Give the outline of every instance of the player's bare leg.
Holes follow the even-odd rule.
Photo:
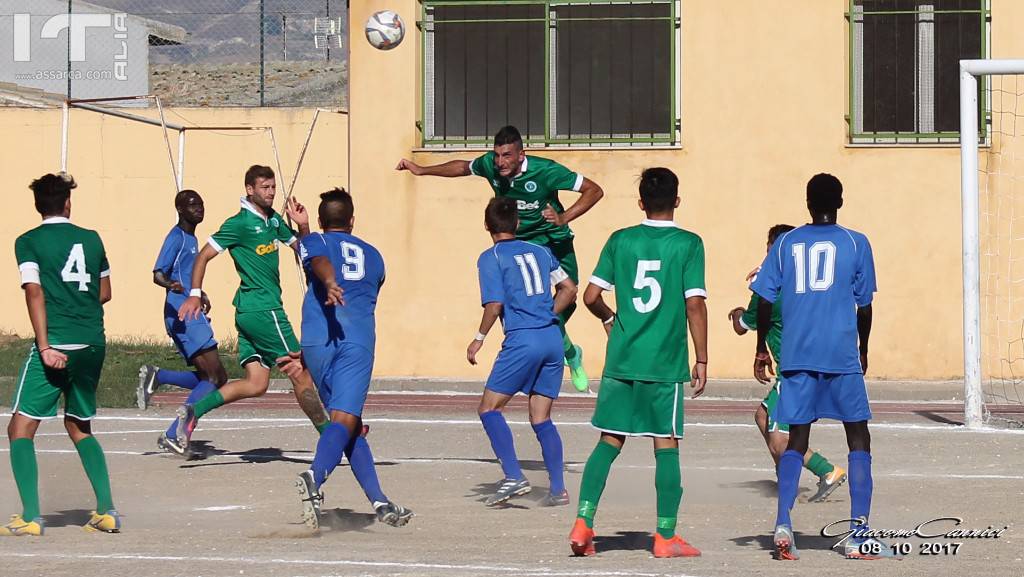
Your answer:
[[[289,377],[293,386],[293,392],[300,407],[317,430],[321,432],[327,425],[329,420],[333,422],[333,413],[337,412],[332,410],[332,418],[329,419],[319,397],[316,387],[308,370],[304,369],[294,376]]]
[[[557,506],[568,505],[570,501],[564,482],[564,468],[563,445],[557,429],[550,416],[553,403],[553,399],[539,394],[530,394],[529,399],[529,415],[531,424],[542,450],[542,454],[545,466],[548,473],[550,486],[549,494],[541,502],[541,506]]]
[[[496,506],[504,503],[513,497],[528,494],[531,490],[530,484],[523,474],[515,450],[512,433],[501,411],[513,396],[485,389],[478,407],[478,413],[493,450],[503,470],[503,477],[495,494],[486,499],[485,506]]]

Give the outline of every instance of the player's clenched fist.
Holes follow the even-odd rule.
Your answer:
[[[415,163],[409,160],[405,159],[401,159],[396,166],[396,170],[401,171],[406,170],[417,176],[421,175],[422,171],[421,167]]]

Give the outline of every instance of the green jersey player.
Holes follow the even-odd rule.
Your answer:
[[[578,265],[573,244],[573,234],[567,224],[591,209],[604,196],[601,187],[592,181],[552,160],[525,154],[521,135],[514,126],[505,126],[495,136],[493,150],[471,161],[455,160],[432,166],[422,166],[403,158],[397,165],[397,170],[407,170],[417,176],[425,175],[451,177],[475,175],[486,179],[495,195],[516,199],[520,222],[515,238],[548,247],[571,280],[578,285]],[[559,314],[565,360],[569,367],[573,384],[580,391],[588,391],[587,376],[583,366],[582,349],[572,343],[565,330],[565,325],[577,306],[572,304]],[[559,190],[569,190],[580,193],[580,198],[568,208],[563,207],[558,195]]]
[[[789,425],[775,421],[774,414],[779,395],[782,378],[780,373],[755,412],[755,422],[765,441],[775,464],[785,451],[788,443]],[[804,466],[818,477],[818,486],[815,494],[808,498],[808,502],[822,502],[848,479],[844,469],[831,463],[817,451],[810,449],[804,454]],[[729,317],[735,332],[740,335],[757,330],[758,295],[754,293],[747,307],[737,307],[730,312]],[[766,339],[769,349],[777,365],[781,360],[782,326],[781,298],[772,304],[771,325]],[[767,245],[769,249],[778,237],[796,228],[790,225],[780,224],[769,228]],[[756,269],[748,277],[748,282],[756,277]]]
[[[33,439],[41,420],[55,418],[62,396],[64,400],[64,425],[78,453],[97,500],[97,506],[84,528],[91,531],[120,532],[121,521],[112,501],[109,476],[103,450],[91,431],[91,422],[96,412],[96,393],[105,354],[105,341],[103,304],[111,299],[110,270],[102,241],[97,233],[72,224],[69,219],[71,211],[70,192],[76,185],[71,176],[48,174],[32,182],[35,205],[43,220],[41,225],[19,236],[15,243],[15,251],[35,340],[21,373],[12,406],[12,416],[8,426],[11,466],[24,510],[0,530],[2,536],[42,535],[44,531],[38,492],[38,471]]]
[[[708,359],[704,245],[699,235],[679,228],[673,220],[679,202],[677,177],[667,168],[649,168],[641,176],[639,205],[648,217],[639,225],[617,231],[607,241],[583,298],[588,310],[602,321],[609,338],[605,366],[592,423],[602,434],[586,464],[580,486],[578,516],[570,535],[570,546],[576,555],[594,555],[594,515],[611,466],[628,436],[652,436],[656,463],[657,527],[653,550],[654,557],[684,557],[701,555],[699,551],[674,533],[682,494],[678,442],[683,434],[683,386],[689,381],[696,397],[704,392]],[[692,374],[689,368],[687,326],[693,341],[695,358]],[[615,313],[603,300],[602,291],[615,290]]]
[[[292,197],[285,207],[287,214],[298,225],[299,233],[294,232],[272,207],[276,192],[275,174],[270,167],[254,165],[245,174],[246,197],[242,198],[240,211],[226,221],[201,250],[193,266],[191,295],[179,308],[179,319],[184,320],[199,317],[202,309],[202,290],[207,264],[221,252],[229,252],[241,281],[233,301],[236,310],[235,325],[238,335],[239,360],[247,372],[244,379],[231,381],[192,404],[180,408],[177,439],[187,447],[198,418],[221,405],[246,398],[262,396],[269,386],[271,367],[281,358],[300,351],[299,344],[283,308],[281,294],[278,247],[282,244],[298,251],[298,235],[309,235],[309,217],[304,207]],[[322,430],[329,422],[308,371],[303,370],[289,375],[299,405],[317,429]]]

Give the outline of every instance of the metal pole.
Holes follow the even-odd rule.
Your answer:
[[[964,308],[963,313],[965,380],[965,397],[964,401],[965,425],[969,428],[980,428],[983,423],[981,385],[979,229],[978,147],[978,109],[977,78],[969,71],[967,61],[960,61],[960,114],[961,118],[960,135],[961,163],[962,227],[963,287]]]
[[[67,33],[68,40],[67,47],[67,93],[66,97],[70,99],[72,95],[72,84],[71,73],[72,69],[71,60],[71,27],[70,29],[72,10],[72,0],[68,0],[68,23],[69,27]]]
[[[67,173],[68,138],[69,128],[69,107],[67,101],[65,101],[62,106],[62,124],[60,160],[61,171]]]
[[[260,64],[260,106],[265,106],[265,64],[264,53],[265,47],[264,28],[264,18],[265,0],[260,0],[259,5],[259,32]]]
[[[282,21],[283,50],[283,58],[286,63],[288,59],[287,46],[287,15],[282,13],[281,15]]]
[[[352,117],[351,112],[352,108],[351,91],[352,67],[351,50],[351,0],[345,0],[346,12],[346,19],[345,23],[346,27],[345,42],[345,65],[347,77],[346,82],[346,121],[347,141],[346,145],[347,163],[347,170],[346,179],[349,193],[353,192],[352,191]]]
[[[185,130],[178,130],[178,160],[177,183],[178,192],[184,189],[184,173],[185,151],[185,137],[186,133]]]
[[[326,4],[325,8],[326,12],[326,16],[328,23],[328,28],[330,25],[330,0],[325,0]],[[326,43],[326,60],[330,62],[330,40],[328,36]],[[330,28],[327,29],[330,30]]]

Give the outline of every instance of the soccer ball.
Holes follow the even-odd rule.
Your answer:
[[[365,26],[365,34],[369,43],[376,48],[382,50],[389,50],[395,48],[402,42],[405,32],[404,25],[398,14],[390,10],[377,11],[369,17]]]

